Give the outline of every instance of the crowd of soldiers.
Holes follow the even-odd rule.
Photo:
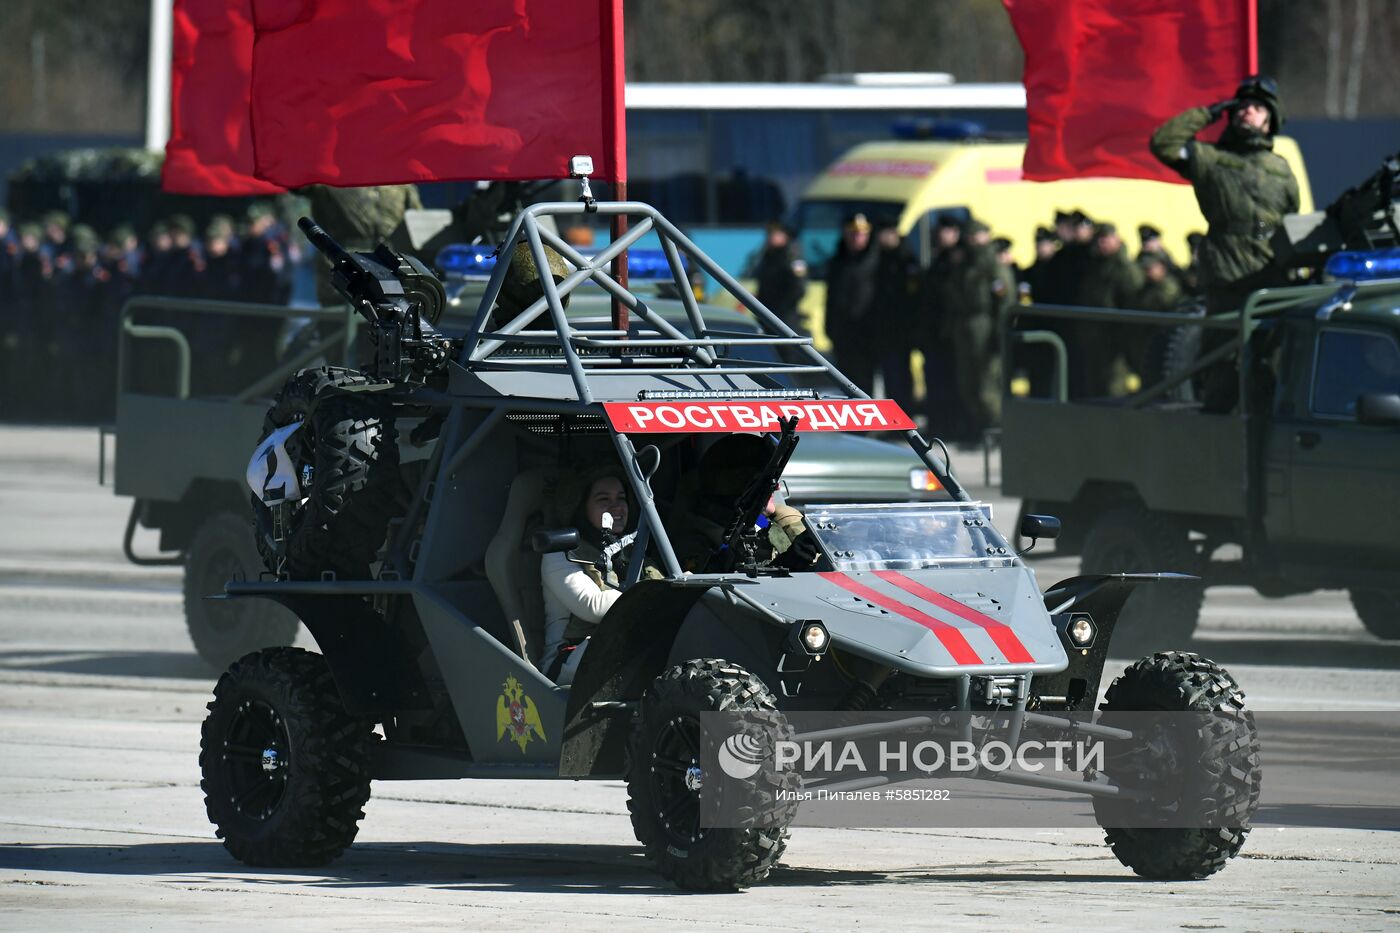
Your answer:
[[[52,211],[39,219],[14,221],[0,209],[0,401],[5,419],[110,421],[116,377],[119,316],[124,303],[135,294],[285,304],[290,296],[293,268],[299,249],[268,203],[254,203],[240,223],[228,215],[215,215],[201,232],[190,216],[176,215],[150,226],[143,241],[131,226],[117,226],[102,237],[90,226],[74,222],[62,211]],[[217,348],[228,337],[214,324],[199,330],[198,341]]]
[[[1003,376],[1001,325],[1013,305],[1033,303],[1165,311],[1178,311],[1198,288],[1196,266],[1180,268],[1164,249],[1160,230],[1140,226],[1141,249],[1134,259],[1113,224],[1096,223],[1079,210],[1057,213],[1054,226],[1036,230],[1036,262],[1022,270],[1013,261],[1011,240],[995,236],[986,223],[949,214],[938,220],[930,264],[921,268],[893,223],[854,214],[844,223],[840,241],[826,271],[825,331],[837,366],[862,389],[874,391],[878,373],[883,393],[913,412],[915,393],[910,351],[919,350],[923,359],[924,413],[943,438],[972,441],[998,422]],[[759,299],[800,331],[799,303],[804,293],[805,264],[790,231],[774,223],[752,269]],[[1121,391],[1124,374],[1145,364],[1129,341],[1115,358],[1080,366],[1081,395]],[[1200,235],[1191,235],[1193,255]]]

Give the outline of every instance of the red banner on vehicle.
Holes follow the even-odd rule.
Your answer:
[[[914,423],[893,400],[838,399],[777,401],[757,400],[699,400],[645,401],[603,404],[613,428],[621,433],[721,433],[754,431],[773,432],[781,430],[780,419],[799,418],[796,431],[803,432],[848,431],[890,431],[915,429]]]

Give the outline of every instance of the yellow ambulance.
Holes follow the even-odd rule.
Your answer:
[[[843,221],[853,213],[864,213],[872,223],[894,222],[923,266],[930,260],[937,222],[945,214],[962,220],[970,216],[987,223],[994,234],[1012,239],[1015,262],[1024,268],[1034,261],[1034,229],[1052,225],[1057,211],[1081,210],[1095,221],[1115,223],[1129,249],[1136,253],[1138,225],[1149,224],[1162,231],[1164,244],[1179,265],[1189,264],[1188,233],[1207,229],[1190,185],[1116,178],[1091,178],[1043,182],[1023,181],[1021,170],[1026,142],[965,139],[948,141],[885,141],[860,144],[837,160],[810,185],[797,209],[795,224],[813,280],[801,305],[820,347],[828,348],[822,326],[825,296],[824,267],[835,250]],[[1274,149],[1289,162],[1300,184],[1300,212],[1314,210],[1302,155],[1294,139],[1278,137]]]

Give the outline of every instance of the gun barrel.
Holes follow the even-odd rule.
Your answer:
[[[320,252],[333,262],[337,264],[350,258],[348,253],[335,239],[311,218],[303,216],[298,221],[298,225],[311,244]]]

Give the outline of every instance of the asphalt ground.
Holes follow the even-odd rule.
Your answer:
[[[376,784],[356,846],[326,869],[289,871],[249,869],[227,856],[205,818],[197,764],[198,729],[215,675],[196,658],[183,628],[178,570],[133,568],[121,557],[120,540],[129,504],[98,485],[95,431],[0,427],[0,929],[204,929],[525,928],[557,926],[573,930],[654,928],[770,930],[940,928],[1359,930],[1400,929],[1400,836],[1396,832],[1294,827],[1258,829],[1226,870],[1201,883],[1146,883],[1118,864],[1094,830],[797,829],[781,865],[765,885],[740,894],[686,895],[654,876],[633,839],[621,785],[615,782],[418,782]],[[1211,590],[1193,648],[1228,665],[1258,710],[1400,710],[1400,644],[1383,644],[1365,633],[1342,592],[1266,600],[1240,587]],[[994,501],[1000,525],[1015,519],[1015,505],[982,488],[982,454],[964,450],[954,459],[971,491]],[[1049,555],[1033,563],[1043,585],[1076,572],[1076,562]]]

